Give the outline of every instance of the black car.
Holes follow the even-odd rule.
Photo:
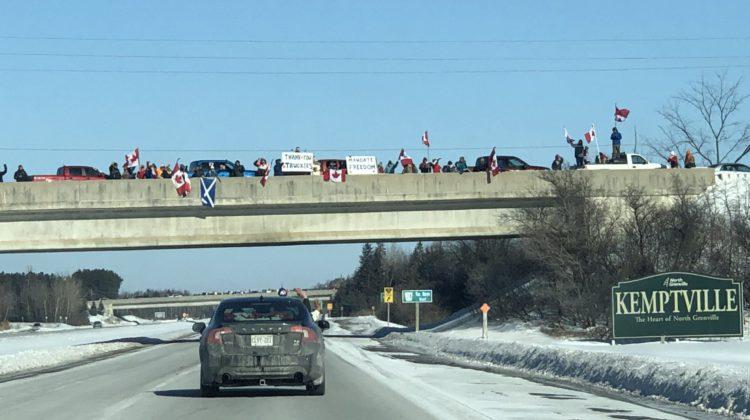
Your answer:
[[[502,172],[514,170],[547,170],[550,168],[531,165],[519,158],[514,156],[504,156],[496,155],[496,159],[500,170]],[[489,156],[482,156],[477,158],[473,171],[476,172],[483,172],[487,170]]]
[[[308,393],[314,395],[325,395],[325,366],[324,361],[325,349],[322,332],[328,325],[327,321],[314,322],[307,306],[300,299],[288,297],[260,297],[228,298],[220,303],[209,324],[195,323],[192,330],[202,333],[199,348],[201,366],[200,375],[201,396],[212,397],[218,394],[220,387],[259,386],[305,386]]]

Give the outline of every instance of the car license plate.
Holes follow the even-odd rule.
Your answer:
[[[251,346],[262,347],[273,346],[273,335],[251,335]]]

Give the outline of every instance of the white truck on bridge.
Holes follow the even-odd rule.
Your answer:
[[[656,169],[665,168],[665,165],[654,163],[650,163],[646,158],[641,155],[632,153],[621,153],[619,158],[611,160],[605,163],[591,164],[586,164],[583,169],[592,170],[624,169]]]

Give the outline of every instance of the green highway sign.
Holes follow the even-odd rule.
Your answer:
[[[432,290],[402,290],[402,303],[432,303]]]
[[[612,339],[662,337],[743,337],[743,284],[727,278],[719,278],[690,273],[671,272],[634,280],[620,282],[612,290]]]

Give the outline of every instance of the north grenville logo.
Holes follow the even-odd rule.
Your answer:
[[[664,284],[664,287],[687,287],[688,283],[681,278],[671,278],[669,277],[664,280],[663,286]]]

